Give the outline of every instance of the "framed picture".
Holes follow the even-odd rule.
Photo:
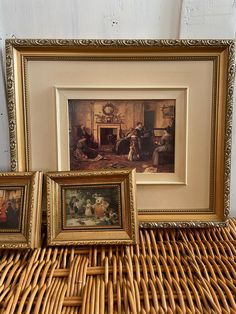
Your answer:
[[[136,168],[138,184],[186,184],[186,141],[187,109],[187,88],[168,89],[154,88],[136,88],[126,87],[112,88],[108,86],[104,88],[55,87],[56,102],[57,170],[91,170],[107,168],[114,169],[128,167]],[[123,95],[124,99],[118,99]],[[178,146],[174,145],[177,140]]]
[[[9,173],[0,173],[0,248],[36,248],[40,246],[41,219],[42,173],[38,172],[13,172]]]
[[[12,170],[75,171],[80,170],[95,171],[105,167],[112,170],[134,167],[136,171],[138,219],[141,227],[168,226],[220,226],[226,222],[229,211],[231,131],[234,75],[234,42],[229,40],[38,40],[11,39],[6,41],[7,72]]]
[[[98,171],[60,172],[47,173],[46,177],[47,191],[47,211],[48,245],[73,245],[104,244],[135,244],[137,241],[137,228],[135,190],[135,170],[116,170],[112,172],[107,170]]]

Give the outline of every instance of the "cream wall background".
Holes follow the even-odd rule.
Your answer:
[[[191,38],[208,39],[236,39],[236,0],[98,0],[0,0],[0,170],[4,171],[10,168],[8,129],[6,102],[6,90],[4,48],[4,42],[6,38],[96,38],[113,39],[125,38],[136,39],[140,38],[165,39]],[[236,216],[236,107],[234,113],[232,155],[231,188],[231,216]]]

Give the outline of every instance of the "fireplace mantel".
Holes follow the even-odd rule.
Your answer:
[[[118,138],[119,140],[120,136],[121,124],[119,123],[96,123],[97,125],[95,137],[97,141],[99,146],[101,145],[101,129],[116,129],[117,140]]]

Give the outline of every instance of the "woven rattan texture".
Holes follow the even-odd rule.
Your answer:
[[[163,230],[140,230],[140,244],[134,247],[124,246],[73,248],[44,248],[32,251],[22,251],[10,250],[0,251],[0,313],[51,313],[55,314],[90,313],[236,313],[236,219],[231,219],[228,227],[219,229],[185,230],[181,229]]]

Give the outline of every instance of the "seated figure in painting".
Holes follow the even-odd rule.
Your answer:
[[[83,142],[86,140],[84,139],[80,139],[82,140],[78,140],[77,145],[74,151],[74,156],[76,159],[77,160],[81,161],[88,158],[86,154],[83,151]]]
[[[76,160],[81,161],[87,161],[98,160],[102,159],[102,156],[99,154],[98,153],[96,149],[91,148],[87,146],[85,137],[78,140],[76,148],[74,151],[74,156]]]
[[[153,165],[154,167],[158,167],[159,165],[159,161],[160,153],[165,152],[169,152],[173,153],[174,149],[174,145],[173,136],[166,130],[164,130],[163,135],[159,143],[156,143],[157,145],[153,152]]]
[[[102,159],[102,156],[98,154],[97,147],[97,143],[94,142],[93,137],[87,130],[84,125],[80,125],[82,126],[76,127],[76,133],[75,131],[75,127],[72,128],[73,132],[73,136],[71,136],[71,141],[73,144],[70,149],[71,149],[71,153],[75,162],[78,161],[94,161]]]
[[[85,126],[86,125],[81,124],[78,128],[77,131],[77,135],[79,140],[81,139],[85,139],[85,143],[87,146],[87,147],[95,149],[99,146],[97,145],[99,144],[95,143],[94,139],[93,134],[90,134]]]

